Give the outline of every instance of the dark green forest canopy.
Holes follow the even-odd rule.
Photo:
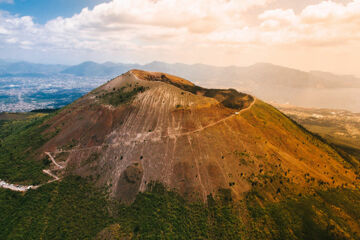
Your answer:
[[[135,202],[130,205],[124,205],[109,198],[107,193],[102,189],[95,188],[90,180],[74,176],[69,176],[62,181],[49,184],[42,187],[37,190],[32,190],[24,194],[0,189],[0,239],[92,239],[97,236],[99,240],[109,236],[133,239],[348,239],[358,239],[360,233],[355,233],[333,208],[339,208],[354,219],[359,221],[360,211],[360,192],[346,189],[338,189],[317,192],[316,196],[306,196],[289,199],[276,203],[265,203],[261,207],[256,197],[257,193],[251,192],[242,202],[233,202],[228,194],[229,190],[224,190],[215,197],[209,195],[207,203],[193,202],[187,202],[175,192],[166,190],[161,184],[152,184],[147,192],[139,194]],[[346,230],[346,234],[337,231],[338,225]],[[323,213],[318,216],[317,212]]]
[[[45,123],[46,120],[52,116],[52,114],[35,114],[21,120],[5,121],[4,120],[0,122],[0,179],[14,183],[34,184],[34,185],[45,182],[50,178],[47,175],[43,174],[42,170],[47,167],[48,161],[39,161],[35,160],[37,157],[34,152],[47,141],[58,133],[58,130],[53,131],[43,135],[43,131],[48,127]]]

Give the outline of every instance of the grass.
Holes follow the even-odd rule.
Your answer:
[[[337,239],[358,239],[360,235],[350,228],[348,223],[344,219],[344,214],[351,216],[351,221],[355,222],[359,222],[360,210],[360,194],[358,190],[340,189],[333,189],[326,191],[317,191],[315,196],[310,195],[288,199],[277,203],[266,203],[263,207],[257,202],[257,197],[254,193],[247,195],[246,204],[251,218],[249,221],[256,223],[252,227],[253,232],[260,232],[260,238],[271,239],[322,239],[326,240]],[[263,229],[268,229],[268,233],[264,235]],[[341,209],[340,212],[335,209]]]
[[[146,88],[142,86],[132,88],[130,91],[125,91],[125,87],[121,88],[116,90],[116,89],[111,92],[105,94],[100,97],[102,102],[116,107],[122,104],[128,103],[132,100],[133,100],[136,95],[145,91],[147,89]]]
[[[359,138],[358,134],[353,135],[349,135],[349,134],[345,127],[348,123],[352,126],[357,127],[356,123],[356,119],[353,117],[347,117],[347,121],[341,118],[337,119],[330,119],[324,118],[318,119],[309,117],[307,118],[300,118],[295,114],[289,114],[295,124],[299,125],[302,129],[321,141],[332,147],[347,163],[347,167],[352,167],[358,171],[360,166],[360,145],[358,140]],[[339,136],[338,133],[344,134]],[[297,124],[298,121],[301,125]],[[301,127],[303,126],[306,128]]]
[[[321,149],[327,153],[346,167],[351,168],[358,169],[359,165],[358,161],[354,159],[341,149],[337,147],[332,143],[328,141],[319,135],[311,132],[306,129],[295,121],[288,117],[284,114],[272,106],[261,101],[258,101],[252,108],[251,110],[242,115],[251,123],[256,124],[262,121],[264,124],[263,128],[270,132],[270,131],[277,132],[277,136],[282,135],[280,140],[286,143],[287,139],[286,134],[290,134],[304,143],[309,143],[316,147]]]

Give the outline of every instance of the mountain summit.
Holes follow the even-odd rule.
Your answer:
[[[220,189],[229,189],[233,199],[241,199],[250,191],[259,188],[267,200],[276,201],[286,196],[311,193],[316,189],[343,186],[354,188],[356,176],[353,170],[347,168],[349,164],[332,148],[299,126],[273,107],[247,94],[240,93],[233,89],[206,89],[195,85],[187,80],[163,73],[132,70],[111,80],[63,109],[46,122],[47,128],[44,133],[57,130],[57,134],[43,145],[38,151],[41,158],[48,152],[63,168],[54,170],[58,177],[73,174],[91,178],[99,186],[108,186],[113,197],[127,203],[131,203],[139,192],[144,192],[150,182],[160,182],[170,189],[174,189],[187,199],[206,201],[208,194],[216,195]]]

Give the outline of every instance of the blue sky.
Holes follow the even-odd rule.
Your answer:
[[[360,55],[360,0],[177,0],[0,0],[0,59],[18,59],[35,62],[73,64],[88,60],[100,62],[110,61],[132,63],[147,63],[155,60],[168,62],[199,63],[223,66],[234,65],[250,65],[261,61],[306,70],[319,70],[344,74],[355,74],[360,76],[358,62]]]
[[[92,8],[100,3],[110,1],[108,0],[0,0],[0,9],[6,11],[10,12],[12,14],[22,16],[32,16],[35,23],[43,24],[50,20],[60,16],[65,17],[70,17],[79,12],[85,7]]]

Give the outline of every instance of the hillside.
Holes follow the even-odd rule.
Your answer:
[[[277,105],[276,107],[293,119],[298,122],[312,132],[318,134],[325,139],[345,151],[356,157],[360,160],[360,113],[354,113],[345,110],[323,109],[306,108],[284,105]]]
[[[41,202],[37,226],[42,234],[57,234],[47,221],[42,221],[48,211],[52,213],[48,220],[53,223],[68,224],[77,233],[92,237],[96,233],[100,239],[117,236],[139,239],[169,239],[181,233],[184,239],[235,239],[239,238],[256,239],[358,239],[360,231],[359,218],[359,162],[354,158],[343,158],[338,151],[291,120],[275,108],[250,95],[237,92],[233,89],[208,89],[195,85],[187,80],[164,73],[133,70],[113,79],[57,112],[49,114],[36,114],[22,121],[7,122],[0,126],[5,133],[1,135],[0,166],[0,179],[13,183],[41,185],[25,194],[24,203]],[[77,220],[79,214],[69,217],[78,207],[84,215],[90,214],[87,225],[96,224],[92,230]],[[1,190],[0,200],[12,199],[16,202],[23,197]],[[5,214],[14,214],[22,221],[32,220],[34,213],[28,212],[25,219],[16,209]],[[64,204],[74,204],[74,209],[68,206],[58,220],[54,214]],[[15,225],[11,225],[5,236],[16,234]],[[82,191],[73,191],[77,184]],[[71,199],[83,199],[76,204]],[[44,168],[50,174],[42,174]],[[47,204],[40,199],[49,199]],[[87,203],[86,198],[95,200]],[[191,222],[197,223],[190,228]]]

